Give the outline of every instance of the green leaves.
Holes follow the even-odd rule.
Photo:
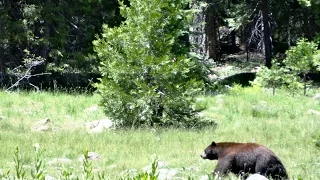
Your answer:
[[[158,180],[159,174],[158,170],[157,172],[158,164],[158,159],[155,158],[152,162],[151,167],[151,172],[146,172],[138,173],[135,177],[131,178],[127,178],[129,179],[136,180]]]
[[[286,52],[287,57],[283,60],[282,64],[274,62],[270,70],[264,66],[257,74],[258,77],[255,79],[254,84],[273,89],[273,94],[276,88],[284,87],[288,89],[293,94],[298,90],[302,88],[303,86],[301,82],[301,78],[299,78],[298,74],[302,74],[302,80],[304,84],[304,94],[306,94],[307,73],[312,71],[318,69],[320,64],[320,52],[317,44],[311,41],[311,42],[306,41],[306,39],[302,39],[298,41],[297,46],[294,46]]]
[[[294,46],[286,52],[287,57],[284,61],[285,64],[294,70],[297,71],[307,72],[315,68],[319,65],[320,61],[319,56],[319,50],[317,50],[317,44],[313,42],[309,42],[304,39],[302,39],[297,42],[297,46]]]
[[[20,151],[18,147],[17,146],[14,152],[14,157],[15,167],[15,171],[17,179],[24,179],[24,178],[26,174],[26,172],[23,167],[22,157]]]
[[[288,50],[286,53],[287,56],[284,62],[288,67],[288,68],[292,69],[294,73],[301,73],[303,77],[304,87],[304,93],[306,96],[307,74],[307,73],[317,69],[318,67],[319,69],[320,61],[320,52],[318,49],[318,45],[315,43],[311,41],[311,42],[306,41],[306,39],[301,39],[297,42],[297,46],[295,46]]]
[[[35,144],[34,147],[35,154],[34,169],[31,174],[33,179],[38,180],[45,180],[45,176],[46,170],[44,169],[44,165],[43,158],[44,160],[43,154],[43,150],[40,146],[39,144]]]
[[[309,6],[307,7],[311,6],[311,0],[298,0],[300,4],[304,6]]]
[[[126,7],[121,1],[121,14],[127,19],[119,27],[115,28],[103,27],[103,32],[100,38],[93,42],[95,51],[101,60],[101,64],[99,69],[103,76],[99,84],[95,84],[102,98],[102,105],[105,109],[106,115],[115,120],[119,125],[128,126],[155,125],[165,125],[167,121],[174,125],[178,117],[186,116],[192,119],[195,114],[192,105],[194,98],[189,98],[194,96],[198,93],[202,85],[201,78],[195,71],[200,67],[196,61],[187,57],[187,45],[179,41],[179,37],[183,36],[188,30],[189,22],[185,15],[193,12],[191,11],[183,11],[187,4],[183,1],[157,0],[147,0],[143,1],[135,0],[131,0],[130,7]],[[184,114],[178,116],[177,113]]]
[[[266,67],[265,66],[261,67],[257,73],[257,76],[253,83],[255,85],[261,86],[267,88],[272,88],[273,92],[274,95],[275,93],[276,88],[280,88],[287,85],[287,82],[289,77],[287,73],[288,73],[288,70],[284,67],[279,67],[281,66],[277,63],[273,62],[273,65],[270,70]]]

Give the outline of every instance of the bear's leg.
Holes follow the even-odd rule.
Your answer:
[[[267,160],[261,160],[257,161],[255,172],[260,174],[268,178],[271,178],[275,180],[279,180],[288,179],[288,176],[286,171],[280,160],[277,158],[272,156]]]
[[[220,176],[220,177],[224,176],[231,170],[232,162],[230,160],[222,159],[220,161],[219,159],[216,167],[214,171],[213,170],[213,175],[216,176]]]
[[[266,161],[262,159],[263,160],[257,160],[255,168],[254,173],[257,173],[262,175],[266,177],[268,177],[268,170],[267,166]]]

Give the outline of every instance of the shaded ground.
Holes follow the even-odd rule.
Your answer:
[[[209,78],[214,84],[219,85],[226,85],[230,86],[234,84],[239,84],[243,86],[249,86],[251,80],[252,82],[255,78],[258,67],[264,65],[264,58],[263,54],[250,52],[251,53],[233,54],[224,56],[222,61],[218,62],[217,62],[215,67],[211,69],[212,73],[209,77]]]

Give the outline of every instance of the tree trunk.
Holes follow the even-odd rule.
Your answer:
[[[193,25],[190,29],[189,40],[192,45],[190,49],[190,51],[197,54],[201,56],[201,58],[199,58],[203,60],[207,59],[206,39],[205,28],[205,24],[202,23],[205,22],[205,16],[206,8],[200,6],[196,0],[193,0],[191,6],[192,8],[200,10],[196,13],[195,13],[193,21]]]
[[[207,3],[209,4],[205,12],[206,16],[205,17],[205,24],[206,44],[206,52],[208,52],[209,58],[216,60],[218,59],[217,46],[217,30],[218,26],[216,14],[214,10],[214,6],[212,3],[208,2]],[[207,0],[209,1],[211,0]]]
[[[3,58],[4,56],[2,48],[0,48],[0,87],[5,84],[4,79],[5,81],[5,74],[6,76],[5,72],[6,73],[5,71]]]
[[[291,33],[290,26],[288,26],[287,29],[287,44],[289,50],[291,47]],[[289,23],[291,23],[291,19],[290,21],[291,18],[289,18]]]
[[[264,40],[265,58],[265,65],[269,68],[271,68],[272,64],[271,63],[272,54],[271,53],[271,33],[269,21],[269,7],[268,9],[269,4],[269,0],[262,0],[261,7],[262,14],[263,18],[263,26]]]
[[[230,36],[231,34],[231,51],[232,53],[236,53],[237,52],[236,39],[236,34],[235,30],[232,30]]]

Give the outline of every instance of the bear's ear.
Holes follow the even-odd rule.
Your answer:
[[[216,145],[217,144],[213,141],[211,144],[211,146],[215,147]]]

